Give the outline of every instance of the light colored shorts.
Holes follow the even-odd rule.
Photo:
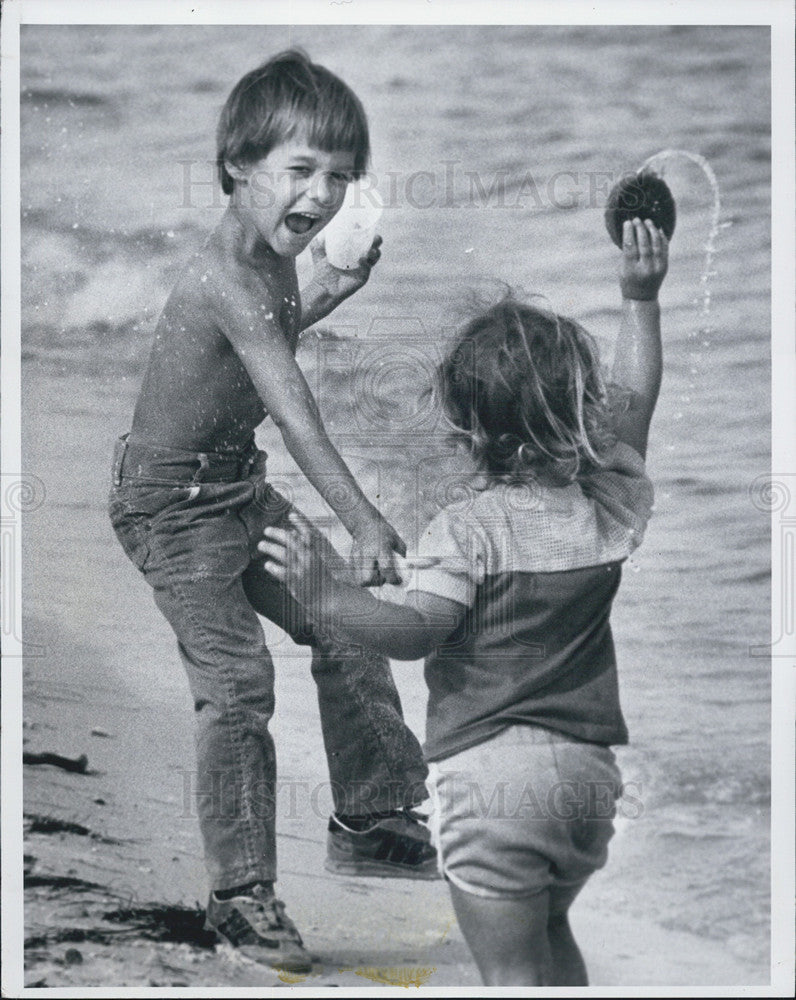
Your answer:
[[[614,830],[615,801],[621,794],[621,776],[612,751],[606,746],[575,740],[539,726],[521,724],[509,727],[491,739],[444,760],[430,764],[429,787],[434,807],[432,831],[442,874],[462,890],[484,897],[499,898],[526,897],[551,888],[575,890],[607,860],[607,847]]]

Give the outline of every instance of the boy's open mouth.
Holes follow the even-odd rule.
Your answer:
[[[315,216],[303,213],[289,213],[285,218],[284,222],[288,229],[295,234],[302,235],[307,233],[315,224],[319,219]]]

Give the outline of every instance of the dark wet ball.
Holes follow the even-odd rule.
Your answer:
[[[651,171],[643,171],[623,177],[610,192],[605,214],[605,224],[612,241],[621,249],[623,223],[634,218],[651,219],[658,228],[662,229],[668,239],[672,238],[676,222],[676,211],[674,199],[668,186],[658,175]]]

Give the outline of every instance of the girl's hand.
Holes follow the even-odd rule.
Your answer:
[[[317,529],[297,510],[293,509],[288,516],[291,527],[287,529],[272,527],[265,528],[264,539],[258,545],[258,550],[266,556],[264,567],[267,572],[285,585],[293,597],[304,606],[309,606],[322,599],[323,583],[330,573],[322,557],[323,547]]]
[[[377,513],[374,518],[364,524],[362,528],[353,532],[354,543],[351,560],[357,580],[361,586],[381,586],[385,583],[396,585],[401,583],[401,578],[397,570],[394,554],[398,553],[404,557],[406,553],[406,544],[388,522]]]
[[[622,257],[620,267],[620,285],[623,298],[639,300],[655,300],[667,272],[668,264],[668,241],[663,231],[658,229],[649,218],[644,221],[637,219],[624,221],[622,236]]]
[[[311,254],[314,268],[313,279],[337,304],[352,295],[367,283],[372,269],[381,257],[382,237],[377,235],[367,253],[360,259],[358,268],[346,271],[334,267],[328,262],[324,245],[316,241],[310,244]]]

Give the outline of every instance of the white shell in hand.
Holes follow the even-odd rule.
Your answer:
[[[375,189],[353,181],[348,187],[342,206],[323,232],[326,256],[331,265],[342,270],[356,269],[359,265],[360,258],[364,256],[371,247],[383,208],[382,200]]]

